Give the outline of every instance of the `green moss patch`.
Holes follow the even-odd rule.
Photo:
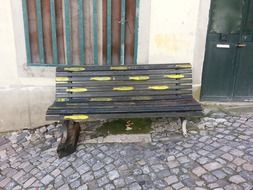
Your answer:
[[[121,134],[140,134],[149,133],[151,130],[152,119],[118,119],[116,120],[110,121],[105,123],[100,127],[96,130],[96,131],[99,136],[105,136],[110,134],[114,135]],[[127,126],[127,122],[128,122],[131,121],[132,125],[130,126],[131,128],[131,130],[126,130]]]

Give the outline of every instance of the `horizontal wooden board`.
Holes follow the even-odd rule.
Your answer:
[[[153,101],[144,101],[140,102],[136,101],[123,102],[119,103],[120,102],[115,102],[111,103],[107,102],[107,104],[102,103],[95,105],[94,102],[84,103],[78,103],[74,104],[68,103],[56,103],[50,107],[49,111],[48,109],[48,114],[75,114],[79,113],[86,114],[93,113],[91,114],[98,113],[128,113],[134,112],[138,113],[145,112],[161,112],[165,111],[169,112],[174,111],[183,111],[188,110],[197,111],[201,110],[201,108],[198,102],[192,99],[191,100],[157,101],[159,100]]]
[[[177,85],[169,84],[171,85],[165,84],[158,84],[160,85],[155,84],[153,85],[127,85],[121,86],[117,85],[113,86],[103,86],[99,87],[93,86],[95,87],[89,86],[85,86],[86,92],[84,93],[101,92],[105,92],[103,93],[112,92],[118,91],[114,89],[116,89],[122,87],[130,87],[134,89],[130,91],[145,91],[143,92],[150,91],[155,91],[151,89],[153,88],[151,87],[160,87],[158,86],[164,87],[168,87],[168,90],[172,91],[175,90],[187,89],[191,89],[193,87],[190,85]],[[69,93],[66,91],[73,89],[83,89],[81,88],[76,88],[62,87],[58,87],[56,88],[56,92],[57,94],[62,93]]]
[[[192,99],[192,95],[170,95],[149,96],[142,95],[144,96],[132,96],[110,97],[106,97],[106,96],[98,98],[93,97],[87,98],[62,98],[56,99],[56,102],[68,102],[79,103],[83,103],[88,102],[86,103],[92,102],[101,103],[103,104],[107,102],[121,102],[138,101],[142,101],[163,100],[167,101],[168,100],[174,100],[172,101],[179,100],[188,100]]]
[[[176,102],[178,101],[173,100],[175,101],[170,100],[172,101],[138,101],[120,102],[95,102],[77,103],[72,103],[74,102],[69,103],[65,102],[66,103],[61,103],[57,102],[53,104],[50,108],[51,109],[56,109],[71,108],[75,108],[79,107],[83,109],[86,108],[101,108],[122,107],[126,107],[133,106],[134,109],[134,106],[143,106],[143,107],[147,106],[156,105],[160,105],[163,107],[176,106]],[[191,105],[198,105],[200,104],[196,103],[192,102]],[[186,102],[185,105],[187,105],[191,103],[184,101]],[[181,102],[181,106],[183,103],[184,102]]]
[[[169,90],[161,91],[149,90],[151,91],[146,91],[145,93],[142,91],[131,91],[113,92],[106,92],[108,93],[102,92],[98,92],[80,93],[71,93],[65,94],[67,93],[61,94],[56,94],[57,99],[58,98],[71,97],[108,97],[127,96],[141,96],[145,95],[148,96],[152,96],[157,95],[157,96],[161,95],[165,95],[188,94],[192,94],[192,91],[190,90],[175,90],[173,91]]]
[[[192,84],[192,80],[190,79],[183,79],[185,80],[179,79],[181,80],[161,80],[143,81],[111,81],[95,82],[97,81],[92,82],[88,81],[76,82],[58,83],[57,82],[56,87],[92,87],[109,86],[114,86],[119,85],[117,86],[132,85],[150,85],[161,84],[176,85],[190,85]]]
[[[190,80],[192,77],[191,73],[189,73],[179,74],[183,76],[182,78],[169,78],[169,76],[178,76],[174,74],[168,75],[161,75],[161,73],[160,73],[156,75],[152,74],[150,75],[144,74],[146,75],[134,75],[134,74],[130,76],[126,75],[124,76],[120,75],[118,76],[114,76],[106,75],[101,77],[83,76],[64,76],[56,77],[56,82],[77,82],[96,83],[100,83],[98,84],[105,83],[109,83],[114,81],[125,82],[134,82],[138,83],[139,82],[156,81],[160,81],[162,80],[170,82],[171,81],[179,81]],[[139,77],[146,77],[146,79],[143,79],[135,80],[132,78],[136,78]]]
[[[50,108],[51,109],[60,109],[66,107],[72,107],[77,108],[75,107],[80,107],[84,108],[85,107],[90,108],[88,107],[97,108],[106,107],[110,107],[114,106],[115,107],[134,106],[149,106],[153,105],[158,106],[156,105],[163,106],[167,106],[165,107],[180,105],[190,105],[188,104],[195,105],[199,105],[199,103],[193,99],[191,98],[187,99],[183,99],[163,100],[152,100],[134,101],[136,100],[121,102],[109,102],[111,101],[105,102],[97,102],[93,101],[89,102],[81,102],[83,103],[77,102],[57,102],[53,104]]]
[[[151,64],[135,65],[119,66],[117,67],[104,65],[98,66],[88,66],[88,65],[84,67],[76,66],[75,66],[58,67],[56,72],[64,72],[67,70],[64,68],[85,68],[85,71],[109,71],[114,69],[114,70],[118,69],[117,70],[121,69],[124,70],[148,70],[167,69],[187,69],[191,68],[191,64],[187,63],[175,63],[171,64]]]
[[[146,106],[140,106],[118,107],[114,107],[106,108],[108,107],[94,108],[84,108],[80,107],[80,108],[69,107],[66,109],[49,109],[47,113],[50,115],[53,114],[88,114],[93,113],[91,114],[119,113],[144,113],[153,112],[151,113],[160,112],[166,112],[185,111],[201,111],[201,107],[197,105],[198,106],[188,104],[187,106],[172,106],[168,107],[158,106],[150,106],[152,107]]]
[[[126,76],[145,75],[161,75],[178,74],[190,74],[192,70],[188,69],[172,70],[160,69],[156,69],[158,70],[135,70],[129,71],[131,70],[121,71],[101,71],[97,72],[93,71],[73,72],[58,72],[56,73],[56,77],[73,77],[88,76],[92,77],[97,76],[95,77],[102,76]]]
[[[92,121],[101,119],[101,120],[105,119],[109,119],[128,118],[148,118],[167,117],[198,117],[203,115],[204,114],[200,111],[183,111],[179,112],[165,112],[147,113],[137,113],[139,114],[133,113],[115,114],[116,113],[110,114],[89,114],[88,117],[90,117],[86,120],[84,121]],[[59,120],[64,120],[64,115],[60,115],[54,114],[56,115],[47,115],[46,118],[48,120],[52,120],[54,121]]]

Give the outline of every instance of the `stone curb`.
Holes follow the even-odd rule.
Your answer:
[[[125,135],[111,135],[104,137],[100,137],[88,140],[83,141],[82,144],[93,144],[100,143],[98,144],[105,143],[150,143],[151,141],[151,135],[149,134],[135,134],[127,135],[123,134]]]

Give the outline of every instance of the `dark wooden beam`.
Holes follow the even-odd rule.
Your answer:
[[[63,123],[63,135],[60,143],[57,149],[57,151],[59,158],[61,158],[69,155],[75,152],[76,150],[78,140],[80,131],[80,123],[78,122],[71,121],[65,120]]]

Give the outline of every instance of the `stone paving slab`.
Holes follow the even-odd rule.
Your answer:
[[[65,158],[58,159],[56,149],[60,139],[61,131],[59,126],[56,127],[52,125],[34,130],[26,130],[0,135],[0,189],[35,189],[76,189],[80,190],[91,189],[121,189],[126,190],[151,189],[166,189],[164,190],[179,189],[183,190],[192,189],[213,189],[238,190],[242,189],[253,190],[253,116],[248,114],[234,116],[223,113],[214,113],[197,121],[190,122],[190,125],[197,127],[198,129],[190,127],[190,136],[187,138],[183,138],[178,130],[169,130],[171,126],[168,119],[159,119],[154,123],[156,130],[152,134],[152,143],[113,143],[85,144],[81,139],[79,143],[77,152]]]

